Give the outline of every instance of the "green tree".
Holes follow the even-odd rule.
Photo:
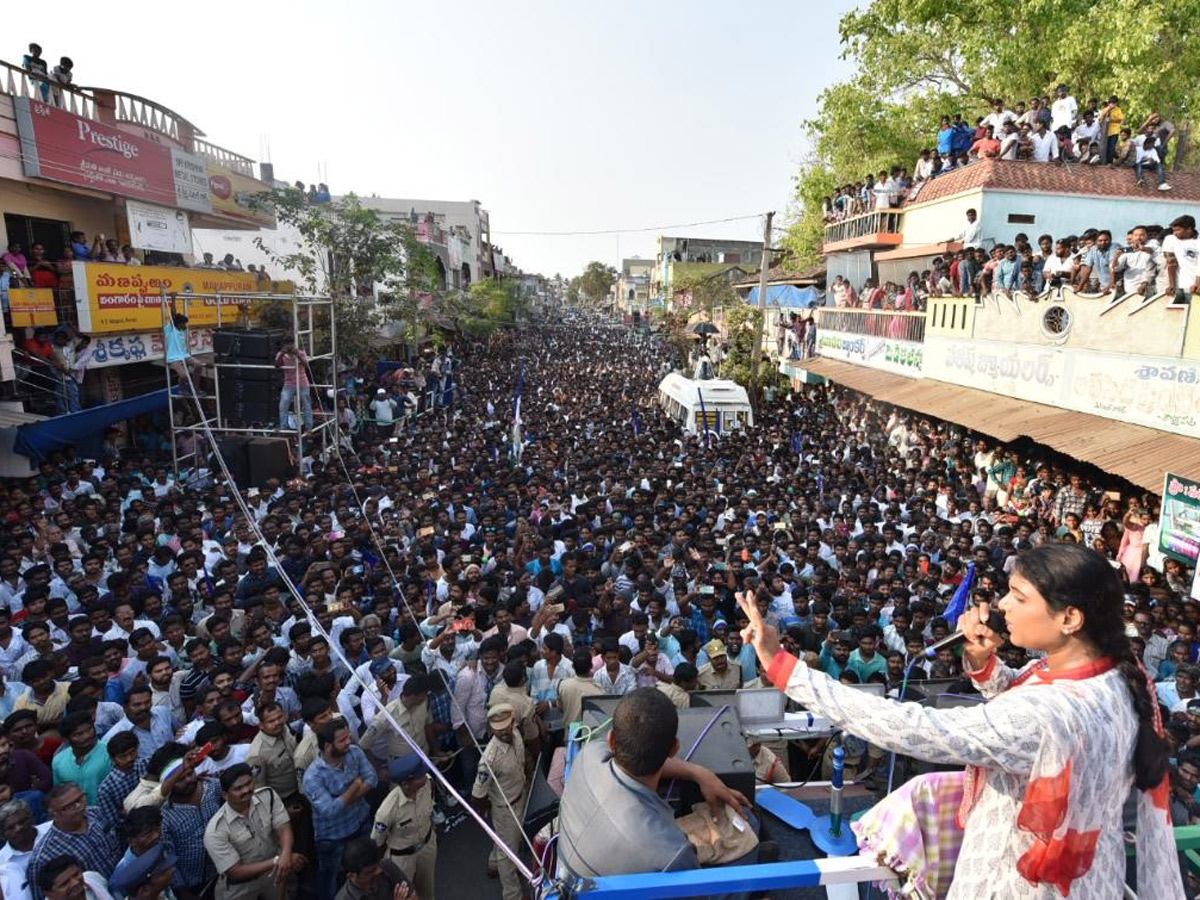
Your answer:
[[[813,148],[796,178],[795,211],[785,244],[795,264],[807,265],[819,258],[822,235],[821,202],[835,187],[897,164],[912,168],[920,148],[933,146],[941,115],[960,111],[969,122],[985,114],[992,99],[1003,98],[1008,103],[1050,93],[1058,83],[1068,83],[1079,101],[1118,94],[1128,121],[1136,125],[1153,110],[1179,121],[1200,103],[1200,57],[1190,43],[1198,28],[1197,0],[1157,0],[1152,5],[1130,0],[1016,0],[998,5],[959,0],[874,0],[842,17],[839,28],[844,57],[852,61],[855,76],[822,92],[816,117],[804,124]]]
[[[297,272],[304,288],[313,293],[326,293],[332,298],[337,319],[339,351],[346,356],[362,356],[371,352],[372,340],[386,321],[404,320],[412,330],[419,315],[418,294],[432,291],[437,282],[435,254],[417,239],[408,224],[381,216],[378,211],[363,206],[353,194],[329,203],[310,204],[300,190],[285,187],[259,195],[256,202],[273,209],[280,223],[297,229],[301,244],[293,253],[279,253],[258,237],[254,243],[277,265]]]
[[[682,275],[676,279],[673,287],[676,295],[682,292],[691,292],[691,311],[696,312],[704,312],[710,321],[717,310],[738,304],[739,300],[731,285],[729,268],[725,270],[709,273],[698,273]]]
[[[727,347],[727,355],[720,368],[721,377],[729,379],[747,387],[751,382],[757,329],[764,313],[757,307],[742,303],[729,308],[727,319],[728,336]],[[760,366],[760,376],[764,370]]]
[[[617,274],[615,269],[598,261],[593,261],[588,263],[583,274],[579,278],[578,290],[593,303],[600,303],[607,299],[609,292],[616,280]]]
[[[486,280],[472,285],[466,299],[466,310],[461,322],[467,330],[477,334],[487,334],[499,328],[515,328],[521,319],[528,314],[528,303],[518,284],[510,280]]]

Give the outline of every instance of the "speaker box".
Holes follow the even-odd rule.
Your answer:
[[[237,360],[252,362],[273,363],[276,355],[283,345],[284,333],[281,329],[255,329],[221,328],[213,332],[213,351],[218,359]]]
[[[248,447],[251,439],[244,437],[234,436],[221,439],[216,443],[233,479],[239,487],[246,487],[250,482],[250,475]],[[212,468],[216,472],[220,471],[220,467],[214,464]]]
[[[267,480],[274,478],[284,482],[293,472],[293,468],[286,438],[255,438],[250,441],[248,449],[250,484],[260,488],[264,487]]]
[[[278,417],[278,403],[283,384],[282,372],[272,369],[247,368],[235,365],[221,365],[218,377],[221,419],[221,425],[238,427],[275,422]]]
[[[523,814],[523,827],[527,835],[535,835],[558,814],[560,798],[550,786],[542,770],[542,765],[535,766]]]

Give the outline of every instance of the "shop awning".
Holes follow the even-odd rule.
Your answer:
[[[1007,443],[1022,436],[1121,477],[1148,490],[1160,494],[1166,470],[1200,481],[1200,439],[1178,436],[1163,431],[1022,400],[929,379],[912,379],[832,359],[817,359],[800,366],[806,370],[887,403],[959,424]]]
[[[130,418],[166,409],[168,405],[167,389],[163,389],[103,406],[90,408],[77,413],[59,416],[31,424],[23,424],[18,427],[14,447],[15,452],[26,456],[35,461],[40,461],[50,453],[72,445],[78,447],[83,455],[97,457],[106,429],[117,423]]]

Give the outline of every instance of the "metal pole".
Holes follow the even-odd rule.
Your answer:
[[[293,370],[296,381],[293,399],[294,414],[296,418],[297,444],[297,475],[301,475],[302,469],[304,436],[303,431],[303,420],[300,411],[302,407],[300,400],[299,373],[299,353],[303,351],[299,341],[300,323],[299,309],[294,300],[291,304],[292,310],[293,325],[292,330],[297,352],[293,364]],[[280,425],[282,430],[284,424],[281,421]]]
[[[171,438],[173,470],[176,481],[179,477],[179,462],[176,439],[176,429],[170,380],[171,369],[170,364],[166,359],[167,355],[168,342],[166,326],[167,322],[167,301],[165,289],[160,288],[160,313],[162,317],[161,329],[164,343],[164,374],[166,385],[168,405],[169,423]]]
[[[338,403],[340,394],[338,386],[337,346],[336,321],[334,302],[331,296],[328,303],[330,336],[330,357],[332,390],[333,421],[332,430],[336,453],[340,453],[340,414]]]
[[[759,284],[759,320],[757,324],[752,358],[750,396],[752,406],[756,409],[760,406],[759,382],[760,376],[760,360],[762,353],[762,344],[765,321],[766,298],[770,260],[770,249],[774,211],[767,211],[765,220]]]

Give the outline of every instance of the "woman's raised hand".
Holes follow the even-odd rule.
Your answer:
[[[759,611],[752,591],[735,593],[736,601],[749,620],[749,625],[741,631],[744,642],[754,647],[764,671],[769,669],[780,648],[780,643],[777,629],[765,623]]]

